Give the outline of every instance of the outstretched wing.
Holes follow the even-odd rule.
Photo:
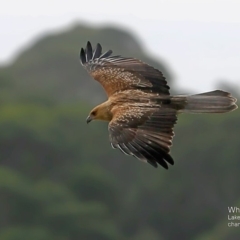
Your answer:
[[[139,159],[149,163],[155,167],[158,167],[157,163],[166,169],[168,169],[168,163],[173,165],[175,163],[169,153],[172,143],[172,139],[174,135],[173,127],[177,120],[176,114],[176,110],[167,108],[157,108],[152,109],[140,108],[127,108],[118,110],[109,124],[110,139],[112,147],[120,149],[123,152],[128,155],[132,155]]]
[[[144,63],[139,60],[132,58],[126,58],[119,56],[111,56],[112,51],[110,50],[102,54],[102,47],[98,43],[94,51],[89,41],[85,50],[82,48],[80,52],[80,58],[82,65],[86,68],[90,75],[102,85],[106,92],[108,96],[110,96],[115,93],[121,91],[132,89],[138,89],[147,92],[157,93],[167,95],[169,95],[169,87],[162,73],[158,70]]]

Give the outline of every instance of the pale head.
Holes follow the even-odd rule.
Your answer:
[[[109,108],[109,103],[107,102],[105,102],[101,104],[92,109],[88,116],[86,120],[87,123],[92,122],[90,121],[94,120],[111,121],[112,117],[112,114]]]

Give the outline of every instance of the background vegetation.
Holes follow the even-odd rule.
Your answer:
[[[240,154],[239,129],[240,115],[239,111],[223,115],[181,115],[175,130],[174,146],[171,151],[176,164],[167,171],[161,168],[155,169],[134,159],[111,149],[108,139],[107,124],[95,122],[86,127],[85,119],[92,107],[106,98],[101,86],[90,78],[79,64],[78,51],[89,40],[102,43],[104,50],[112,49],[117,54],[137,57],[162,70],[167,78],[170,86],[174,85],[170,73],[164,65],[151,58],[143,50],[138,41],[129,33],[109,27],[96,29],[78,25],[60,34],[48,34],[27,49],[23,50],[11,65],[0,69],[0,240],[77,240],[81,239],[94,240],[168,240],[183,239],[206,240],[223,240],[238,239],[240,228],[228,227],[228,206],[240,206]]]

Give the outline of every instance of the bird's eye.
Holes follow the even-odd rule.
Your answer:
[[[94,117],[96,115],[96,111],[93,111],[92,114]]]

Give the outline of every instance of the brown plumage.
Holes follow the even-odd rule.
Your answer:
[[[126,58],[119,56],[111,56],[112,52],[111,49],[102,55],[102,45],[98,44],[93,52],[90,42],[88,42],[85,50],[81,48],[80,59],[82,64],[93,78],[101,84],[107,93],[108,100],[94,108],[90,113],[87,119],[87,123],[93,120],[103,120],[109,122],[109,127],[110,141],[113,148],[117,148],[126,154],[134,156],[140,160],[147,162],[156,167],[160,164],[163,167],[167,169],[169,164],[175,164],[169,153],[172,143],[172,139],[174,135],[173,128],[177,120],[177,114],[182,112],[191,113],[222,113],[231,111],[237,109],[236,100],[229,93],[219,90],[195,95],[185,96],[170,96],[169,87],[162,73],[158,70],[134,58]]]

